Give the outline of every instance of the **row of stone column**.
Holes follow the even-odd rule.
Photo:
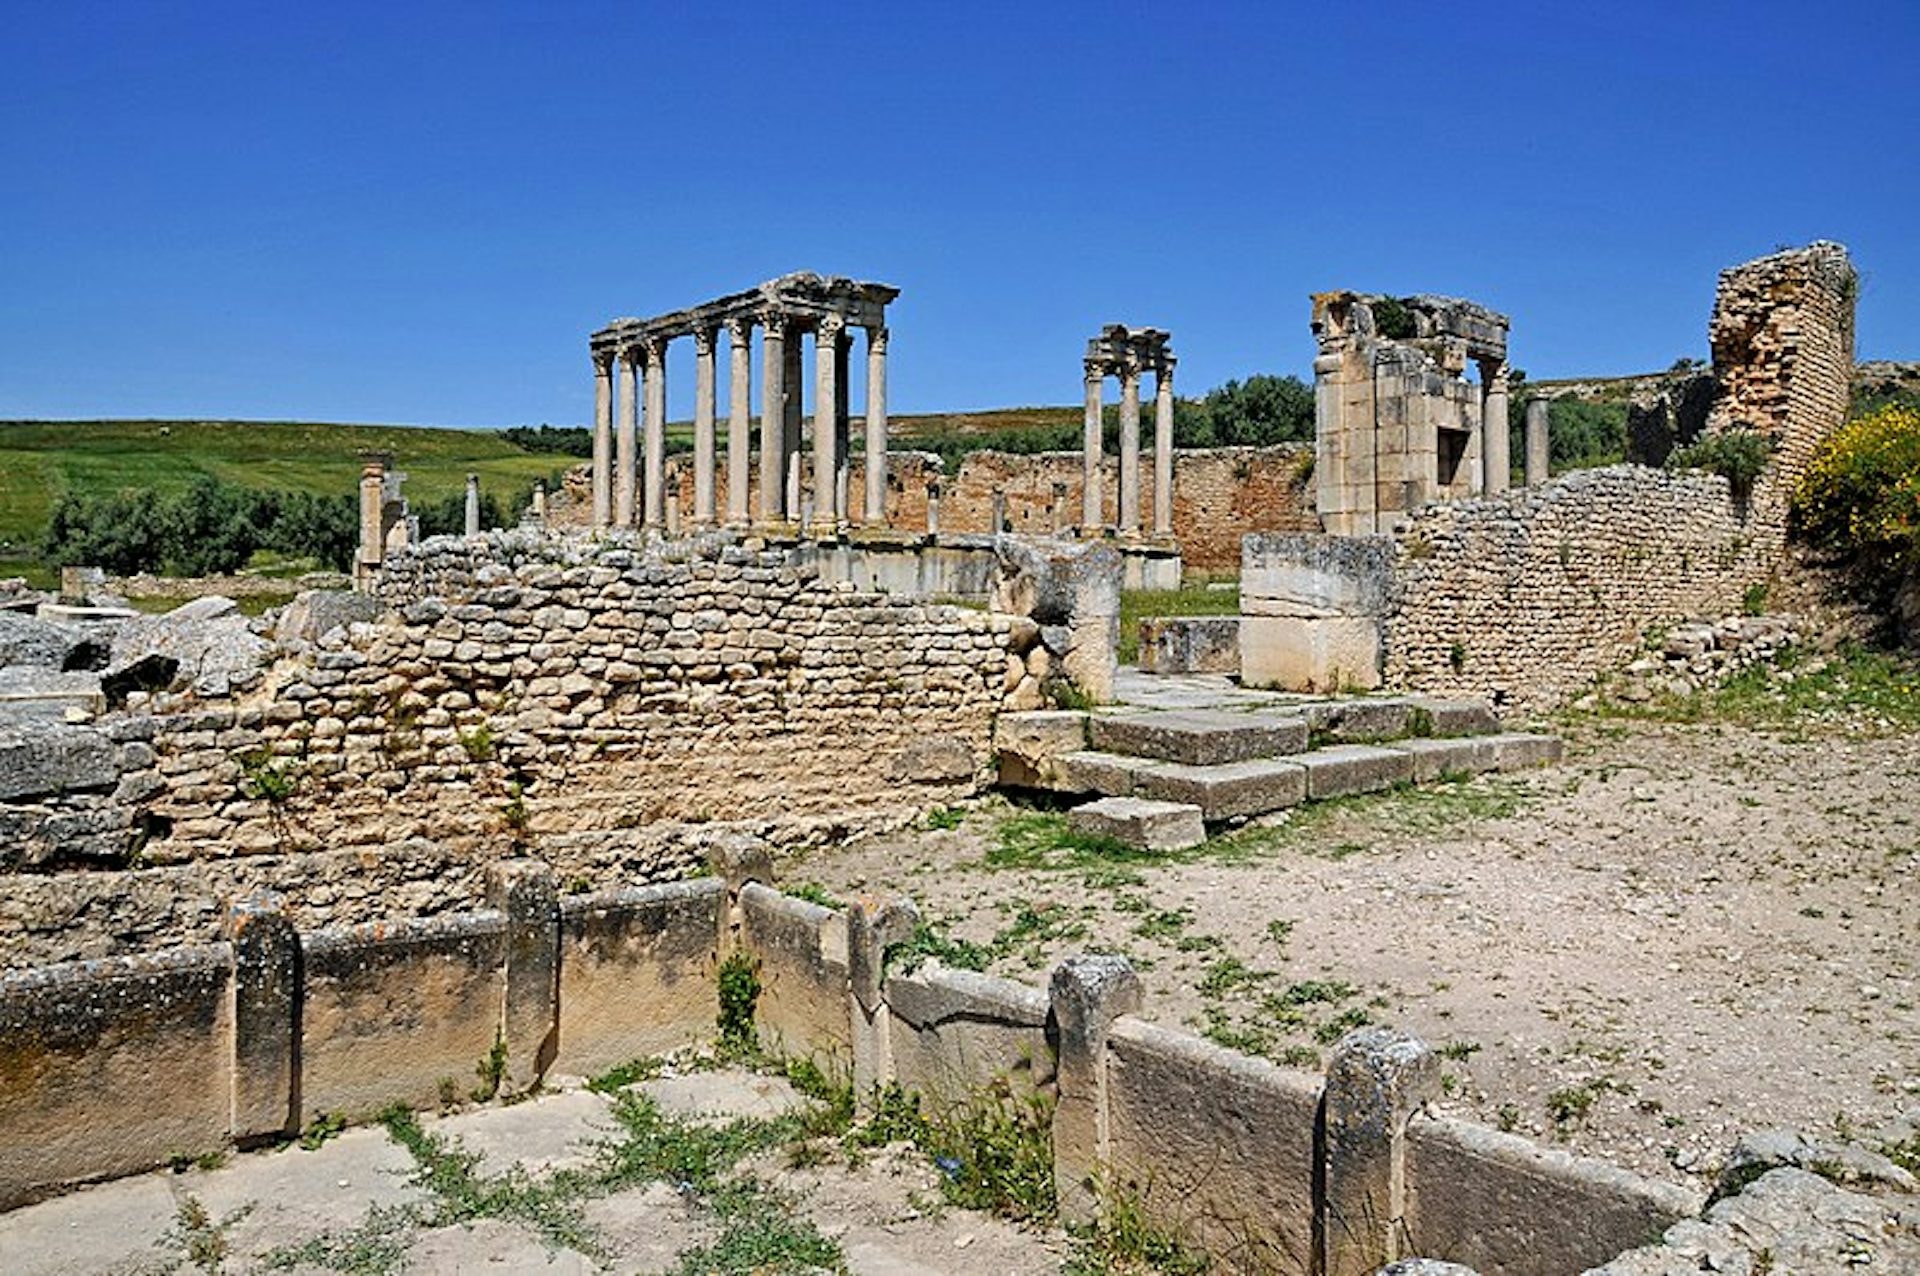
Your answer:
[[[1122,385],[1119,419],[1120,466],[1118,480],[1116,528],[1121,535],[1138,536],[1141,530],[1139,479],[1140,433],[1140,367],[1129,366],[1116,372]],[[1170,361],[1155,368],[1154,495],[1151,532],[1157,537],[1172,536],[1173,414],[1172,367]],[[1104,496],[1101,472],[1104,437],[1102,402],[1105,370],[1089,365],[1085,379],[1085,403],[1082,528],[1089,533],[1103,528]]]
[[[1488,495],[1508,491],[1511,485],[1511,469],[1507,370],[1502,367],[1483,373],[1482,442],[1482,491]],[[1548,481],[1550,465],[1550,405],[1547,399],[1535,398],[1527,402],[1524,417],[1523,462],[1525,487],[1535,487]]]
[[[805,520],[812,534],[834,534],[850,522],[849,356],[853,337],[843,316],[828,313],[810,323],[815,335],[815,402],[810,489],[802,482],[802,337],[808,326],[796,317],[774,314],[757,318],[742,315],[726,321],[730,344],[726,454],[729,527],[785,525]],[[665,442],[666,418],[665,358],[669,335],[649,335],[615,353],[595,354],[593,527],[666,527]],[[694,527],[709,528],[720,522],[716,506],[717,326],[693,330],[697,356],[694,428]],[[865,524],[884,522],[887,436],[886,395],[887,328],[868,326],[865,426],[865,480],[858,517]],[[762,327],[759,508],[749,511],[751,424],[751,340],[754,326]],[[644,385],[644,417],[636,432],[636,409]],[[617,419],[614,408],[616,364],[619,378]]]

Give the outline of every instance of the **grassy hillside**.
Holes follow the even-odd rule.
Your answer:
[[[215,421],[75,421],[67,422],[0,422],[0,544],[26,549],[39,540],[53,502],[66,491],[95,492],[134,488],[179,491],[201,473],[248,487],[339,494],[355,492],[359,471],[358,449],[381,448],[395,452],[398,467],[409,475],[407,494],[416,501],[439,500],[462,490],[466,473],[478,472],[487,487],[513,488],[566,467],[571,458],[523,450],[490,431],[302,423]]]

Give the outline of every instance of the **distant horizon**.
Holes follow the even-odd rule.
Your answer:
[[[1920,5],[1836,0],[1811,25],[1802,6],[1759,0],[1737,12],[1633,0],[1598,8],[1297,8],[1231,0],[1176,11],[1127,0],[1098,9],[982,2],[961,13],[906,6],[816,13],[775,5],[606,9],[574,0],[279,7],[204,0],[191,6],[30,7],[9,25],[14,73],[0,87],[0,159],[11,179],[1,218],[0,296],[0,418],[467,422],[458,429],[586,423],[594,409],[587,335],[613,317],[676,311],[798,269],[885,281],[904,290],[890,309],[889,406],[900,415],[1078,402],[1084,341],[1109,321],[1170,331],[1182,396],[1261,372],[1311,379],[1310,294],[1333,289],[1460,295],[1512,316],[1512,362],[1538,380],[1631,376],[1703,356],[1718,271],[1820,238],[1845,243],[1861,273],[1859,358],[1920,358],[1920,252],[1908,211],[1920,206],[1920,138],[1884,123],[1920,117],[1920,82],[1905,61],[1920,36]],[[668,353],[669,415],[692,417],[693,352],[683,340]]]

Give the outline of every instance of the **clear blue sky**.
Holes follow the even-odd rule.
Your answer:
[[[1077,401],[1084,339],[1104,321],[1160,325],[1173,331],[1183,394],[1259,370],[1310,375],[1309,292],[1336,287],[1463,294],[1514,316],[1513,361],[1535,377],[1643,371],[1702,354],[1716,270],[1782,245],[1837,238],[1862,268],[1861,357],[1920,357],[1920,4],[1454,4],[618,4],[69,3],[11,0],[0,52],[0,416],[217,416],[486,425],[586,421],[592,406],[586,334],[612,316],[667,311],[797,268],[886,280],[905,290],[892,311],[891,404],[901,412]],[[673,415],[691,414],[691,343],[678,343],[669,373]]]

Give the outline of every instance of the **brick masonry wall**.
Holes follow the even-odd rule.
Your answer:
[[[1314,451],[1310,443],[1175,451],[1174,532],[1187,566],[1204,571],[1237,571],[1241,536],[1250,531],[1319,531],[1310,484]],[[944,475],[938,458],[925,452],[895,451],[889,454],[887,523],[899,531],[925,531],[928,481],[942,477],[940,527],[945,533],[989,532],[994,489],[1005,491],[1010,529],[1024,534],[1044,534],[1054,530],[1055,482],[1065,484],[1064,516],[1069,526],[1080,522],[1083,455],[1076,451],[1025,455],[986,451],[969,454],[953,476]],[[569,501],[553,510],[556,523],[584,527],[591,509],[588,471],[578,467],[568,476]],[[692,517],[691,457],[678,454],[668,462],[669,477],[678,476],[682,520]],[[1109,456],[1102,461],[1104,508],[1109,522],[1116,516],[1119,461]],[[1141,466],[1142,519],[1150,527],[1153,483],[1151,452],[1145,450]],[[849,487],[856,510],[863,490],[863,456],[854,456]],[[727,500],[724,456],[718,466],[716,508],[724,514]],[[758,505],[757,455],[749,497],[751,510]]]
[[[1737,507],[1724,478],[1620,466],[1572,473],[1540,487],[1423,509],[1398,537],[1397,604],[1383,625],[1383,663],[1387,685],[1405,689],[1486,694],[1503,704],[1543,704],[1564,698],[1630,658],[1647,627],[1666,619],[1737,609],[1744,587],[1765,577],[1772,561],[1768,546]]]

